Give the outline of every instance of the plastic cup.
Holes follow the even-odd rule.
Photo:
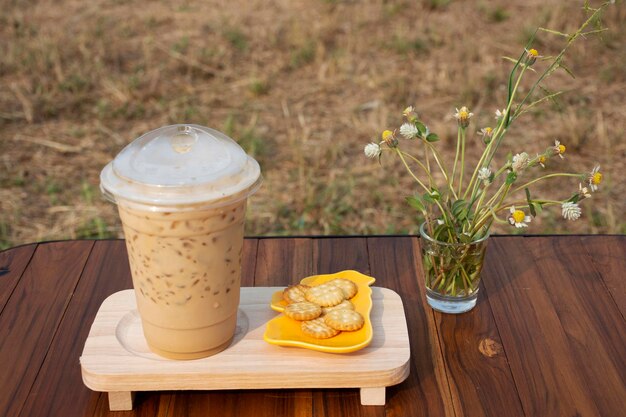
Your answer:
[[[261,181],[260,168],[257,162],[246,154],[234,141],[218,131],[195,125],[175,125],[163,127],[145,134],[128,145],[101,171],[101,189],[105,197],[117,204],[125,236],[136,299],[145,338],[151,350],[164,357],[175,359],[195,359],[215,354],[229,346],[235,332],[239,302],[245,212],[247,197],[258,189]]]

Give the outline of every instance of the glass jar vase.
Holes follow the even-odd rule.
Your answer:
[[[469,311],[476,305],[480,281],[480,275],[482,270],[489,234],[485,233],[481,238],[465,243],[451,243],[438,240],[430,236],[428,223],[423,223],[420,228],[422,261],[425,278],[427,302],[433,309],[444,313],[457,314]]]

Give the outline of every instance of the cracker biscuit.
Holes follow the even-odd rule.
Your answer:
[[[348,300],[344,300],[339,304],[335,306],[329,307],[323,307],[322,310],[322,316],[329,313],[330,311],[337,310],[354,310],[354,306],[352,302]]]
[[[286,306],[283,312],[286,316],[299,321],[315,319],[321,315],[321,307],[316,304],[308,302],[302,302],[300,303],[293,303]]]
[[[350,299],[356,295],[358,291],[357,285],[352,281],[348,279],[341,278],[337,278],[332,280],[327,282],[327,283],[335,286],[341,288],[344,293],[346,299]]]
[[[302,332],[308,336],[319,339],[324,339],[329,338],[335,336],[341,332],[335,329],[334,329],[326,324],[322,318],[317,318],[313,320],[305,321],[301,322],[301,328]]]
[[[334,310],[324,316],[324,322],[329,326],[337,330],[346,331],[354,331],[360,329],[364,324],[364,317],[359,313],[352,310]]]
[[[305,292],[311,287],[303,284],[295,284],[297,285],[292,285],[286,288],[283,292],[283,299],[288,303],[306,302],[306,300],[304,296]]]
[[[317,304],[323,307],[328,307],[336,305],[342,302],[345,298],[343,291],[334,285],[326,284],[327,283],[309,288],[305,293],[305,297],[307,301]]]

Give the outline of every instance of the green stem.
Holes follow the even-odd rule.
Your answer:
[[[493,219],[497,222],[503,224],[508,224],[508,222],[499,218],[496,213],[492,208],[490,211]]]
[[[574,34],[570,36],[565,46],[560,52],[549,67],[542,74],[529,90],[518,106],[518,110],[514,116],[515,119],[517,115],[521,111],[524,104],[531,96],[534,92],[535,88],[547,77],[559,68],[562,59],[568,49],[571,45],[578,37],[586,35],[583,30],[596,19],[597,15],[602,12],[603,9],[608,6],[610,2],[606,2],[598,8],[592,14],[578,29]]]
[[[476,222],[472,231],[471,235],[475,235],[479,231],[481,230],[485,223],[491,216],[490,211],[488,211],[486,214],[482,215],[483,217],[479,218]],[[502,195],[500,199],[497,204],[495,204],[496,210],[495,208],[496,213],[500,208],[502,203],[508,194],[508,190],[510,189],[511,185],[503,184],[500,188],[496,194],[497,195],[502,191]],[[494,204],[488,203],[485,205],[491,210],[493,210]],[[477,214],[479,211],[477,208]],[[494,198],[492,197],[490,201]]]
[[[437,150],[429,141],[423,140],[423,142],[431,151],[435,160],[441,171],[448,186],[449,191],[450,191],[455,199],[459,199],[458,198],[455,191],[451,186],[450,181],[450,177],[447,172],[447,171],[441,162],[441,156]]]
[[[519,200],[513,202],[504,204],[496,210],[496,212],[504,210],[514,205],[516,208],[528,208],[529,206],[526,200]],[[564,201],[538,199],[534,199],[531,201],[540,203],[547,206],[554,205],[561,205]]]
[[[459,189],[458,194],[461,195],[462,189],[463,179],[464,173],[464,169],[465,161],[464,163],[465,152],[465,148],[466,132],[465,128],[461,128],[461,164],[460,168]]]
[[[552,173],[554,174],[549,174],[539,177],[524,184],[512,190],[512,193],[516,192],[525,188],[539,181],[550,178],[555,177],[565,176],[566,177],[575,177],[580,178],[581,176],[580,174],[566,173]]]
[[[410,158],[412,160],[421,167],[424,172],[428,175],[429,180],[429,184],[432,184],[434,181],[430,172],[429,168],[423,164],[420,160],[409,154],[401,151],[398,149],[400,153],[406,157]]]
[[[498,149],[501,142],[504,137],[504,134],[508,126],[507,122],[511,111],[512,105],[522,78],[528,66],[523,66],[518,77],[514,86],[505,110],[505,114],[502,119],[501,123],[500,123],[496,132],[493,136],[492,142],[490,142],[490,145],[495,142],[493,151],[490,150],[488,159],[485,166],[489,166]]]
[[[533,85],[529,91],[521,101],[517,107],[515,114],[511,117],[511,108],[524,72],[528,67],[523,65],[514,86],[510,91],[509,98],[503,119],[494,133],[493,138],[483,153],[480,160],[475,169],[467,189],[473,188],[471,186],[476,179],[478,170],[484,166],[488,166],[493,158],[506,132],[507,122],[515,120],[522,110],[522,107],[532,94],[537,86],[548,76],[557,69],[565,52],[573,42],[577,38],[581,35],[585,27],[589,25],[596,17],[601,10],[609,4],[605,2],[601,7],[596,10],[570,38],[565,47],[559,54],[552,63]],[[513,191],[518,191],[533,183],[550,176],[534,180],[517,188]],[[518,61],[511,74],[511,79],[519,63]],[[485,164],[484,161],[486,155],[489,155]],[[578,176],[574,174],[568,174],[571,176]],[[471,192],[475,192],[475,188]],[[559,176],[553,174],[552,176]]]
[[[395,149],[397,153],[404,165],[406,169],[416,182],[426,191],[430,193],[431,190],[423,184],[423,182],[416,176],[408,165],[401,151],[397,147],[393,149]]]
[[[484,187],[482,194],[478,200],[476,206],[475,214],[479,212],[479,208],[482,206],[482,202],[483,202],[485,198],[487,193],[487,189],[489,188],[491,184],[489,184]],[[472,207],[473,205],[473,204],[475,196],[472,196]],[[471,207],[470,205],[470,209],[471,211]]]
[[[430,158],[428,152],[428,148],[426,147],[424,147],[424,156],[426,163],[427,172],[429,173],[429,186],[432,190],[433,186],[433,182],[432,175],[430,175],[431,169],[430,162]]]
[[[498,189],[494,195],[483,205],[477,206],[477,212],[485,208],[491,208],[501,193],[506,189],[507,186],[504,182]]]
[[[457,130],[457,144],[455,157],[453,167],[451,183],[451,188],[455,188],[453,186],[455,178],[456,170],[460,152],[461,144],[461,134],[462,128],[459,126]],[[460,190],[459,193],[460,195]]]
[[[486,196],[488,188],[493,184],[493,180],[492,182],[484,186],[482,195],[481,195],[476,206],[476,213],[482,205],[483,200]],[[476,198],[476,194],[479,192],[480,186],[480,181],[476,181],[473,188],[471,198],[472,204],[470,207],[470,211]],[[494,175],[494,181],[503,172],[507,169],[509,164],[504,164]],[[469,185],[468,188],[469,191]],[[466,192],[467,194],[467,189]]]
[[[460,268],[465,291],[465,295],[469,295],[470,294],[470,290],[469,290],[472,286],[472,281],[467,272],[465,269],[464,265],[461,265]]]
[[[478,183],[477,178],[479,170],[484,167],[488,167],[493,157],[493,154],[486,165],[484,162],[489,155],[494,143],[502,138],[506,132],[505,123],[505,118],[507,117],[510,110],[510,101],[505,111],[501,121],[492,135],[492,139],[486,147],[481,156],[473,172],[465,194],[463,197],[465,199],[468,191],[471,189],[474,194]],[[517,84],[518,86],[520,78],[518,78]],[[495,156],[495,149],[494,154]]]
[[[514,206],[517,208],[529,208],[527,201],[523,200],[516,201],[504,204],[502,204],[502,199],[501,201],[496,209],[490,208],[488,214],[483,216],[484,217],[479,220],[484,224],[485,221],[491,217],[497,218],[497,213],[510,207]],[[553,200],[533,199],[534,202],[542,203],[540,204],[544,205],[561,205],[564,201]]]

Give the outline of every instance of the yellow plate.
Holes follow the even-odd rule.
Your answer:
[[[264,336],[264,340],[268,343],[283,346],[292,346],[310,349],[323,352],[336,353],[347,353],[356,351],[365,347],[372,341],[373,331],[370,316],[372,305],[372,291],[370,287],[376,280],[373,278],[352,270],[347,270],[332,274],[311,276],[301,280],[302,284],[314,286],[338,278],[344,278],[353,281],[358,287],[358,293],[350,301],[355,305],[355,310],[361,314],[365,320],[364,326],[359,330],[351,332],[342,332],[337,336],[326,339],[317,339],[306,336],[301,330],[299,322],[281,314],[268,322]],[[282,297],[282,290],[273,294],[270,307],[275,311],[282,312],[287,304]]]

